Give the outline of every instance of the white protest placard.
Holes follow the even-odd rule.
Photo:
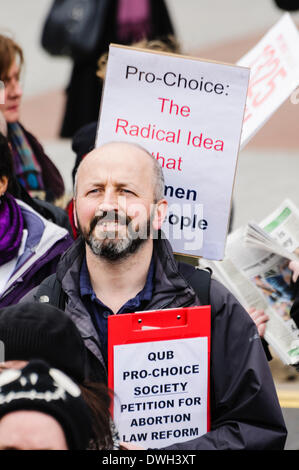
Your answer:
[[[238,61],[238,65],[246,66],[250,68],[250,78],[241,141],[242,149],[246,144],[290,95],[299,84],[299,33],[289,13],[286,13],[268,32],[257,45]]]
[[[208,338],[200,337],[141,343],[129,344],[114,346],[114,392],[116,396],[114,403],[114,418],[120,434],[120,440],[138,444],[144,447],[161,448],[175,443],[188,441],[196,438],[207,432],[208,410]]]
[[[233,65],[222,64],[176,55],[111,45],[109,55],[96,142],[96,147],[111,141],[123,141],[140,144],[152,154],[163,167],[165,179],[165,195],[169,204],[167,219],[163,226],[163,231],[171,241],[174,252],[213,259],[223,259],[231,204],[231,200],[245,106],[249,74],[249,69]]]

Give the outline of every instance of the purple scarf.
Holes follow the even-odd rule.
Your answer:
[[[119,40],[120,40],[126,43],[134,42],[148,37],[151,32],[151,12],[149,0],[118,0],[117,19],[117,31]]]
[[[0,265],[7,263],[17,255],[22,240],[23,230],[23,219],[20,208],[14,198],[10,194],[6,193],[3,197],[0,198]]]

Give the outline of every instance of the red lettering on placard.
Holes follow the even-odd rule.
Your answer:
[[[156,124],[149,123],[149,124],[141,126],[136,124],[130,124],[128,120],[124,119],[118,118],[116,123],[115,132],[118,134],[135,137],[140,137],[144,139],[154,140],[161,142],[176,144],[184,144],[192,147],[223,152],[224,146],[224,142],[219,139],[213,139],[204,135],[202,132],[197,135],[191,131],[187,131],[184,134],[184,130],[178,129],[174,131],[157,128]],[[170,169],[175,168],[181,170],[179,161],[178,166],[173,162],[169,161],[165,166]]]
[[[158,151],[156,153],[152,152],[153,157],[157,159],[157,160],[163,168],[166,167],[166,168],[175,170],[182,171],[181,164],[182,166],[182,158],[180,157],[176,157],[168,158],[164,156]]]
[[[180,143],[181,133],[181,129],[174,131],[156,128],[158,127],[154,124],[149,124],[145,126],[139,126],[135,124],[131,124],[125,119],[118,118],[116,123],[115,132],[120,134],[129,135],[133,137],[141,137],[145,139],[158,140],[159,142],[163,141],[176,144]]]
[[[183,117],[189,117],[190,115],[190,107],[186,105],[180,106],[178,104],[174,103],[174,101],[167,98],[159,98],[157,99],[161,101],[161,106],[160,110],[163,114],[165,110],[168,114],[172,114],[174,113],[177,117],[177,115],[181,115]]]
[[[282,66],[266,83],[266,89],[264,95],[260,92],[257,93],[254,98],[252,102],[252,106],[256,107],[260,105],[266,100],[268,99],[269,95],[271,95],[274,91],[276,87],[275,79],[280,76],[281,77],[286,77],[286,72],[285,70]]]
[[[253,108],[257,108],[269,99],[269,98],[275,91],[280,81],[284,79],[287,75],[285,68],[281,66],[281,62],[277,51],[273,45],[268,44],[264,48],[261,53],[257,56],[251,64],[251,74],[247,96],[247,100],[243,123],[247,121],[254,115]],[[276,39],[283,43],[283,38],[279,35]],[[281,50],[281,43],[277,45]]]
[[[200,133],[200,135],[193,135],[191,131],[189,131],[188,134],[187,141],[187,145],[189,146],[198,147],[198,148],[202,147],[208,150],[212,149],[218,151],[223,151],[224,146],[224,142],[221,140],[215,140],[215,142],[210,138],[205,138],[203,137],[203,133]]]

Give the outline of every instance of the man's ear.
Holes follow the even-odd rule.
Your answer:
[[[4,176],[0,177],[0,196],[4,194],[7,190],[8,186],[8,178],[7,176]]]
[[[74,224],[76,228],[77,230],[78,228],[78,223],[76,211],[76,202],[74,197],[73,199],[73,214]]]
[[[163,223],[166,217],[168,206],[167,200],[165,199],[161,199],[156,203],[155,208],[153,220],[153,226],[154,230],[158,230],[161,229]]]

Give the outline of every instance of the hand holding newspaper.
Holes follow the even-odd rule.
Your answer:
[[[265,335],[265,339],[285,364],[299,364],[299,330],[290,315],[293,293],[290,287],[292,273],[288,267],[290,260],[299,260],[299,209],[289,200],[285,200],[274,212],[259,224],[251,223],[230,234],[227,241],[226,256],[222,261],[201,261],[201,264],[211,267],[216,278],[226,286],[236,297],[247,311],[252,307],[259,309],[263,309],[270,319],[267,324]]]
[[[253,222],[249,222],[245,229],[244,238],[245,243],[249,246],[259,247],[268,251],[273,252],[279,255],[292,261],[298,260],[298,256],[293,253],[289,251],[281,245],[270,235],[257,224]]]

